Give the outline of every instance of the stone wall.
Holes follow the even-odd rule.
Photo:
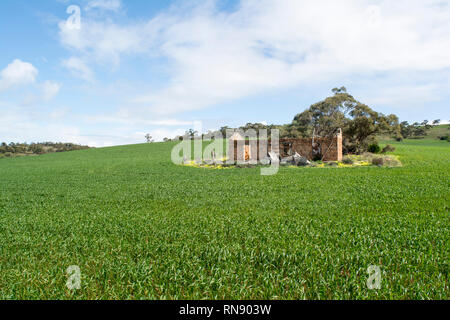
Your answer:
[[[280,139],[278,147],[276,145],[273,151],[283,157],[287,157],[296,153],[296,152],[309,160],[314,160],[316,154],[325,161],[342,161],[342,135],[338,134],[332,138],[314,138],[315,147],[313,148],[313,138],[302,138]],[[249,161],[255,163],[261,159],[266,158],[269,151],[272,151],[272,143],[270,139],[267,143],[262,143],[264,140],[256,140],[229,140],[228,157],[232,152],[234,156],[234,161]],[[245,148],[249,149],[249,157],[246,158]]]

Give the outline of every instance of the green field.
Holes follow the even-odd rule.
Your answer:
[[[450,142],[434,140],[407,140],[401,143],[391,142],[404,166],[400,168],[282,168],[276,176],[261,176],[258,168],[218,170],[192,168],[172,165],[169,153],[174,143],[160,143],[88,150],[21,158],[0,160],[0,299],[449,299],[449,268],[450,218],[449,214]],[[66,288],[66,268],[77,264],[83,273],[81,290],[71,291]],[[380,290],[367,290],[368,265],[379,265],[383,273]]]

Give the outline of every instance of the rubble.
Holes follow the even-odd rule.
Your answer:
[[[271,164],[275,163],[279,163],[280,161],[279,157],[274,151],[268,153],[270,158],[270,162]]]
[[[302,156],[296,152],[294,156],[294,159],[295,165],[300,166],[306,166],[311,164],[311,163],[307,158]]]
[[[280,164],[282,165],[286,165],[305,166],[310,165],[311,163],[307,158],[302,156],[298,153],[296,152],[293,156],[285,157],[281,159]]]

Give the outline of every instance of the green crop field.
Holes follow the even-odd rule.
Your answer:
[[[450,142],[434,140],[407,140],[401,143],[391,142],[404,166],[400,168],[282,168],[275,176],[261,176],[258,168],[216,170],[174,166],[169,159],[173,143],[160,143],[88,150],[0,160],[0,299],[449,299],[449,268],[450,218],[449,214]],[[379,266],[382,273],[380,290],[369,290],[366,286],[368,265]],[[67,288],[67,268],[72,265],[80,266],[82,288],[72,291]]]

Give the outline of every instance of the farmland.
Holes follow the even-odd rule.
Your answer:
[[[213,170],[176,166],[170,162],[170,152],[175,143],[159,143],[87,150],[22,158],[0,160],[0,299],[448,299],[450,225],[449,214],[450,142],[434,140],[406,140],[402,142],[391,142],[403,164],[401,168],[282,168],[275,176],[261,176],[258,168]],[[81,290],[72,291],[66,288],[67,266],[79,265],[82,275]],[[368,290],[366,285],[368,265],[378,265],[382,272],[381,290]]]

